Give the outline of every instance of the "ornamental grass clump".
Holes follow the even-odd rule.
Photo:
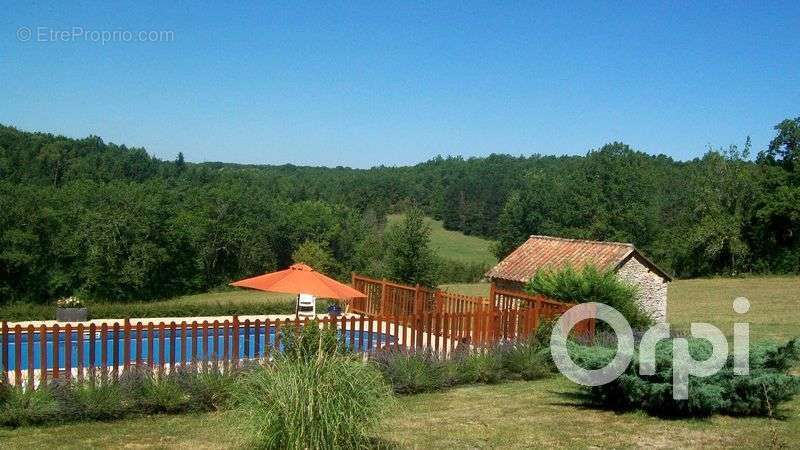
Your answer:
[[[315,359],[280,357],[273,363],[248,372],[237,386],[236,393],[238,404],[247,415],[252,434],[250,446],[257,448],[292,449],[325,448],[368,448],[372,442],[371,434],[383,418],[392,403],[391,390],[377,369],[372,365],[351,357],[319,353]]]
[[[2,406],[8,397],[11,393],[12,389],[14,389],[8,382],[8,380],[4,377],[2,373],[0,373],[0,406]]]
[[[499,355],[503,369],[509,379],[535,380],[549,376],[556,370],[552,360],[549,346],[552,330],[556,320],[544,318],[540,321],[535,330],[525,339],[501,343],[492,350]]]
[[[315,359],[320,354],[331,355],[345,353],[345,348],[339,341],[337,328],[333,323],[322,328],[316,319],[305,324],[299,329],[292,325],[285,326],[281,328],[279,338],[283,345],[283,357],[292,359],[309,360]]]
[[[178,380],[183,376],[178,372],[168,373],[157,373],[145,366],[130,368],[121,375],[119,382],[119,386],[126,398],[137,411],[147,413],[174,413],[186,411],[191,409],[191,397]]]
[[[201,370],[194,364],[186,368],[179,368],[172,377],[175,382],[188,397],[187,409],[193,411],[217,411],[229,406],[237,378],[243,369],[229,368],[226,373],[214,370],[207,371]]]
[[[153,413],[176,413],[185,411],[191,408],[190,398],[175,378],[170,376],[152,378],[144,385],[143,396],[140,400],[140,405],[147,411]]]

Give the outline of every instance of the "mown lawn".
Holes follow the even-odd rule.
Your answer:
[[[566,379],[558,377],[534,382],[514,382],[493,386],[467,386],[443,392],[402,397],[376,436],[384,442],[406,448],[583,448],[591,447],[612,448],[654,447],[659,448],[765,448],[777,443],[790,448],[800,443],[800,399],[796,399],[780,412],[787,416],[783,419],[715,417],[703,420],[663,420],[640,413],[619,413],[583,408],[577,388]],[[0,430],[0,445],[10,448],[194,448],[233,448],[246,446],[234,411],[218,413],[147,417],[106,423],[86,423],[49,427]]]
[[[492,241],[474,236],[469,236],[457,231],[452,231],[444,229],[442,222],[426,217],[425,222],[431,226],[431,245],[442,258],[466,262],[475,263],[496,264],[497,260],[491,251]],[[389,224],[398,222],[404,218],[402,214],[387,215],[387,220]]]
[[[669,288],[668,315],[670,322],[687,330],[691,322],[707,321],[719,327],[728,336],[733,335],[733,322],[750,322],[751,337],[759,339],[786,340],[800,335],[800,277],[755,277],[736,279],[715,278],[711,279],[680,280],[672,283]],[[748,298],[751,310],[745,314],[737,314],[732,307],[733,300],[740,296]]]

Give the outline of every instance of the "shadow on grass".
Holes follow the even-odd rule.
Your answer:
[[[565,400],[562,402],[550,402],[549,404],[553,406],[561,406],[570,407],[582,410],[589,410],[611,412],[615,414],[620,415],[643,413],[650,417],[656,418],[664,420],[677,421],[689,420],[696,421],[707,421],[712,416],[694,416],[684,417],[665,414],[659,414],[653,411],[642,409],[633,409],[619,405],[608,405],[599,402],[587,392],[582,390],[568,391],[562,391],[550,390],[547,392]]]
[[[562,391],[550,389],[546,392],[564,400],[560,402],[556,401],[547,403],[552,406],[556,406],[569,407],[581,410],[590,410],[612,412],[619,415],[630,414],[643,413],[650,417],[666,420],[675,421],[687,421],[685,420],[706,422],[716,415],[737,418],[750,418],[768,420],[769,417],[754,415],[742,415],[720,414],[688,416],[682,416],[670,415],[666,412],[659,414],[659,412],[645,409],[632,409],[617,405],[608,405],[600,403],[587,392],[582,390]],[[794,413],[792,409],[784,406],[780,406],[773,413],[773,419],[783,422],[792,419]]]

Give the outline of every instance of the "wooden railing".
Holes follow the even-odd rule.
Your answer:
[[[463,316],[470,315],[472,321],[482,314],[494,314],[497,320],[490,322],[463,324],[464,317],[459,317],[457,326],[462,328],[469,326],[472,330],[477,326],[489,325],[498,327],[498,330],[490,330],[485,333],[504,337],[513,336],[526,325],[514,322],[519,315],[508,315],[514,311],[528,311],[534,323],[538,325],[540,319],[554,319],[565,313],[576,304],[556,301],[540,295],[532,295],[522,292],[499,289],[491,285],[489,297],[471,296],[426,288],[419,286],[409,286],[366,277],[353,273],[352,278],[352,286],[369,297],[350,301],[350,311],[360,314],[390,317],[403,317],[414,316],[418,319],[424,315],[437,314],[447,314]],[[594,335],[594,320],[579,322],[575,328],[575,332]],[[440,329],[433,333],[442,333]]]
[[[369,297],[365,298],[353,299],[350,304],[351,309],[355,312],[362,314],[388,316],[401,316],[413,314],[421,314],[425,312],[432,312],[434,303],[435,291],[421,286],[408,286],[394,283],[384,280],[379,280],[352,274],[352,286]]]
[[[439,290],[436,292],[437,296],[436,310],[439,312],[458,313],[474,313],[491,310],[491,302],[486,298],[478,296],[471,296]]]
[[[281,350],[281,330],[291,325],[295,329],[308,324],[308,319],[293,318],[240,321],[237,315],[230,320],[132,323],[128,320],[100,324],[84,323],[47,326],[12,326],[3,320],[0,332],[0,378],[15,385],[33,388],[55,379],[70,381],[74,379],[113,380],[130,367],[144,366],[163,373],[187,366],[203,369],[224,370],[239,365],[243,360],[269,358],[272,353]],[[524,293],[491,288],[489,297],[469,296],[415,286],[407,286],[353,274],[353,286],[368,297],[350,301],[351,314],[337,318],[326,316],[319,321],[321,327],[336,326],[342,343],[350,351],[367,354],[379,349],[427,348],[448,356],[460,346],[483,348],[504,340],[527,338],[543,320],[555,319],[574,305]],[[594,320],[579,322],[573,332],[594,335]]]
[[[239,320],[236,315],[230,320],[132,323],[128,320],[109,324],[83,323],[47,326],[11,326],[3,320],[0,330],[0,377],[10,384],[30,388],[45,385],[56,379],[68,382],[87,379],[96,382],[113,381],[132,367],[147,367],[159,373],[168,373],[179,368],[225,371],[251,359],[267,359],[282,350],[281,335],[289,326],[293,331],[309,324],[308,319]],[[500,310],[481,307],[469,312],[425,311],[420,314],[404,314],[389,316],[353,314],[336,318],[325,316],[318,321],[319,327],[337,327],[340,341],[348,351],[367,355],[375,351],[425,348],[447,357],[460,348],[483,348],[503,340],[526,339],[537,327],[542,317],[536,308]]]
[[[4,320],[0,326],[0,381],[30,388],[46,384],[56,378],[68,382],[90,378],[94,381],[116,380],[122,372],[136,366],[144,366],[162,373],[173,371],[182,367],[223,370],[238,366],[243,360],[269,358],[271,354],[282,350],[281,331],[290,327],[294,331],[309,323],[308,318],[251,320],[240,321],[237,315],[230,320],[132,323],[128,320],[100,324],[84,323],[44,326],[11,326]],[[367,352],[386,345],[389,319],[350,316],[336,318],[326,315],[317,322],[323,327],[335,326],[339,331],[339,338],[348,351]]]

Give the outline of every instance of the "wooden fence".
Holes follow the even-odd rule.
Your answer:
[[[350,304],[350,310],[358,314],[377,315],[388,317],[404,317],[413,316],[418,319],[424,315],[447,313],[461,315],[471,314],[472,321],[481,314],[494,313],[498,319],[490,324],[499,328],[493,332],[505,339],[512,330],[519,327],[508,315],[508,311],[529,311],[536,325],[542,319],[553,319],[563,314],[576,304],[560,302],[543,296],[514,291],[499,289],[491,285],[489,297],[470,296],[416,286],[409,286],[366,277],[353,273],[352,278],[352,287],[366,294],[367,298],[353,299]],[[579,323],[575,328],[576,332],[594,335],[594,320],[588,320]]]
[[[114,380],[131,367],[145,366],[163,374],[184,367],[191,367],[197,370],[226,370],[248,360],[268,359],[275,352],[282,351],[281,336],[288,329],[295,330],[308,325],[308,319],[240,321],[235,315],[231,320],[204,322],[193,321],[146,323],[125,321],[111,324],[73,324],[33,327],[10,326],[4,321],[0,330],[0,376],[8,383],[29,388],[44,385],[56,378],[68,382],[87,379],[100,382]],[[388,316],[352,314],[335,318],[327,316],[318,321],[320,327],[337,327],[340,341],[348,351],[369,354],[375,351],[423,348],[438,352],[446,358],[459,348],[483,349],[502,340],[524,339],[534,331],[544,316],[538,308],[506,309],[479,308],[472,312],[450,312],[443,308],[442,312],[436,311]]]
[[[157,371],[168,372],[183,367],[214,368],[220,370],[238,366],[244,360],[269,358],[272,353],[282,350],[281,330],[297,330],[309,323],[309,319],[259,320],[239,320],[238,316],[233,316],[232,320],[133,323],[128,320],[109,324],[82,323],[47,326],[11,326],[3,320],[0,330],[0,378],[14,385],[31,388],[55,379],[67,381],[87,379],[117,379],[121,373],[133,366],[145,366]],[[381,319],[366,320],[355,316],[334,318],[327,316],[317,322],[324,327],[335,326],[340,332],[340,339],[347,349],[364,353],[382,346],[391,339],[381,327]]]
[[[158,371],[169,371],[188,366],[219,370],[238,366],[244,360],[269,358],[272,352],[281,351],[281,330],[287,327],[296,330],[308,324],[308,319],[241,320],[235,315],[232,320],[196,322],[192,321],[149,323],[124,321],[108,324],[71,324],[33,327],[10,326],[3,320],[0,338],[0,377],[11,384],[32,388],[52,380],[117,379],[120,373],[134,366],[145,366]],[[352,300],[349,305],[353,313],[337,318],[326,316],[320,322],[320,326],[337,328],[340,340],[349,351],[367,354],[380,349],[425,348],[449,355],[458,347],[485,348],[500,341],[527,338],[543,320],[554,319],[574,305],[524,293],[491,288],[489,297],[469,296],[415,286],[407,286],[353,274],[352,284],[356,289],[367,294],[366,298]],[[573,332],[594,335],[594,320],[579,322]]]

